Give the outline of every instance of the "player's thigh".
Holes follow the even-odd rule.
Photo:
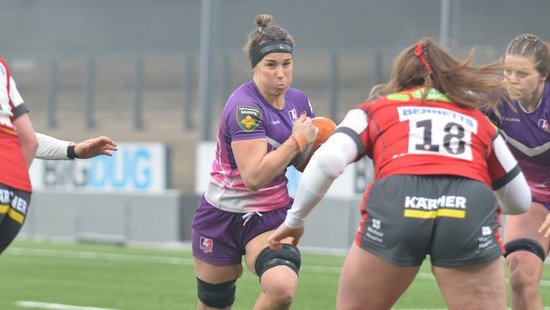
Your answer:
[[[491,261],[462,267],[452,268],[432,266],[433,272],[436,278],[442,294],[446,302],[450,308],[459,309],[506,309],[506,292],[504,268],[504,263],[500,257]]]
[[[242,275],[243,269],[241,264],[229,265],[214,265],[199,259],[194,258],[194,263],[196,276],[200,279],[205,282],[214,284],[227,282],[238,278]]]
[[[395,265],[387,262],[381,258],[353,244],[347,256],[342,269],[338,290],[337,305],[337,309],[350,309],[360,305],[369,305],[369,309],[381,309],[391,307],[411,283],[419,270],[419,266],[407,267]]]

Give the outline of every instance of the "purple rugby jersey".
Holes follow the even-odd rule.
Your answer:
[[[526,112],[518,102],[514,101],[510,104],[502,104],[500,107],[502,118],[498,123],[501,133],[506,140],[509,147],[516,158],[526,178],[531,189],[534,201],[540,202],[550,209],[550,99],[550,81],[546,81],[542,98],[536,110],[532,112]]]
[[[287,186],[288,181],[285,176],[286,170],[281,172],[273,181],[256,191],[249,190],[244,184],[236,164],[231,145],[232,141],[256,139],[261,138],[267,139],[269,152],[275,149],[290,137],[293,123],[302,112],[306,112],[309,117],[315,117],[307,96],[299,90],[290,87],[285,95],[285,107],[279,111],[265,100],[253,81],[248,81],[236,89],[229,97],[220,118],[215,158],[212,164],[211,177],[204,196],[207,201],[216,208],[229,212],[246,213],[255,211],[264,212],[287,206],[291,201],[288,193]]]

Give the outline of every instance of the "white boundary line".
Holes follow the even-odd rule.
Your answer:
[[[43,309],[56,310],[117,310],[110,308],[103,308],[93,307],[81,306],[62,304],[54,303],[50,303],[31,301],[17,301],[16,305],[23,308]]]

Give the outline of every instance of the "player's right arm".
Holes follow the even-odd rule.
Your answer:
[[[342,123],[337,127],[337,131],[314,153],[304,171],[298,187],[292,207],[288,212],[285,221],[267,239],[269,246],[273,249],[280,249],[282,246],[280,241],[287,237],[293,237],[292,245],[296,246],[303,233],[303,227],[305,219],[309,213],[323,197],[333,182],[345,169],[349,164],[356,160],[359,153],[359,148],[352,136],[358,139],[358,134],[352,128],[362,127],[366,129],[366,116],[364,111],[358,109],[350,111]],[[344,128],[346,129],[338,133],[338,128]]]
[[[273,151],[267,152],[267,142],[265,138],[260,139],[240,140],[232,141],[231,146],[244,184],[250,189],[254,191],[259,189],[270,182],[286,168],[289,164],[303,149],[308,144],[312,142],[315,137],[315,128],[310,120],[304,112],[294,124],[293,135],[299,136],[298,140],[289,137],[280,147]]]
[[[357,159],[359,153],[358,146],[356,142],[359,137],[359,133],[365,130],[367,126],[367,122],[366,111],[359,109],[352,109],[347,115],[337,128],[337,131],[314,153],[301,178],[294,201],[293,205],[287,214],[285,225],[291,228],[297,228],[303,226],[305,218],[323,197],[336,178],[343,173],[346,167]]]

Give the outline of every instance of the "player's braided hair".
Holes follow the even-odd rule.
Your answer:
[[[515,55],[525,57],[533,57],[536,64],[536,70],[543,75],[547,75],[547,80],[550,79],[550,48],[549,43],[545,42],[535,35],[531,34],[523,34],[514,38],[509,44],[506,50],[506,55]]]

